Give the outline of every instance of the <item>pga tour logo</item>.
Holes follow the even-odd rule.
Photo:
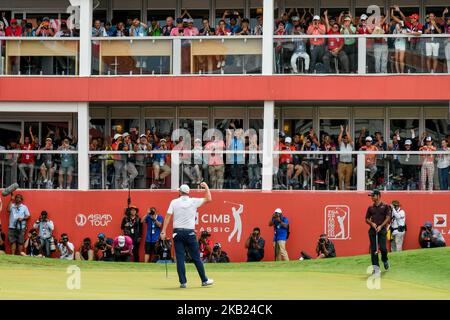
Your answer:
[[[329,239],[336,240],[346,240],[350,238],[350,208],[345,205],[329,205],[325,207],[325,233]]]
[[[231,205],[231,213],[223,213],[219,214],[213,213],[197,213],[196,224],[201,224],[200,232],[205,231],[213,233],[224,233],[228,234],[228,243],[235,239],[237,243],[241,241],[242,229],[242,221],[241,216],[244,211],[244,205],[227,201],[223,203]]]
[[[443,228],[447,227],[447,214],[434,214],[434,227],[437,228]]]
[[[87,216],[88,215],[82,214],[78,214],[75,218],[75,222],[77,226],[82,227],[86,225],[89,222],[91,226],[98,227],[105,227],[109,225],[109,224],[112,220],[112,216],[109,214],[91,214]]]

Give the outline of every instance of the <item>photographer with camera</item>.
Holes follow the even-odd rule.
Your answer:
[[[406,220],[405,211],[401,208],[398,200],[394,200],[392,203],[392,221],[390,227],[392,237],[391,242],[391,251],[394,252],[398,251],[402,251],[402,249],[405,233],[407,229],[405,221]]]
[[[38,220],[34,223],[33,228],[39,231],[39,235],[42,247],[42,252],[45,257],[50,257],[51,253],[55,251],[56,249],[55,243],[52,234],[54,230],[54,225],[53,221],[49,220],[47,211],[42,211],[40,216]]]
[[[432,222],[426,221],[423,227],[422,225],[420,230],[419,237],[419,243],[422,249],[423,248],[428,248],[445,247],[446,245],[445,240],[441,232],[436,229],[432,228]]]
[[[95,260],[100,261],[113,261],[113,253],[112,249],[113,239],[109,238],[105,239],[105,234],[103,233],[99,233],[97,242],[94,245],[94,254]]]
[[[133,251],[133,242],[131,238],[129,236],[125,235],[121,235],[121,236],[116,237],[113,242],[113,246],[112,246],[114,254],[114,260],[117,262],[130,262],[132,253]]]
[[[141,219],[138,215],[139,209],[135,206],[131,206],[125,210],[125,215],[122,221],[121,226],[123,233],[131,238],[133,242],[133,258],[134,262],[139,262],[139,245],[141,240],[142,234],[142,224]]]
[[[286,250],[286,242],[289,237],[289,225],[288,218],[283,216],[281,208],[277,208],[274,213],[268,225],[274,227],[274,241],[275,257],[275,261],[283,260],[288,262],[289,260],[288,254]]]
[[[147,214],[144,221],[147,225],[147,229],[145,243],[145,256],[144,261],[146,263],[152,260],[156,254],[156,247],[164,220],[162,216],[157,214],[156,208],[152,207]]]
[[[60,252],[60,259],[70,260],[74,260],[74,253],[75,251],[73,243],[69,242],[68,234],[64,233],[63,233],[57,247],[59,252]]]
[[[319,239],[318,240],[316,248],[317,257],[318,259],[323,258],[332,258],[336,257],[336,253],[334,245],[331,240],[328,239],[326,234],[321,234]]]
[[[29,210],[27,206],[23,204],[23,197],[20,193],[14,196],[12,195],[8,206],[9,218],[9,224],[8,239],[11,246],[11,255],[16,255],[16,249],[19,253],[23,251],[23,247],[25,235],[26,225],[27,220],[30,218],[30,214]]]
[[[40,257],[43,257],[42,253],[42,249],[41,240],[36,229],[31,229],[29,233],[28,234],[28,239],[25,241],[24,246],[24,251],[23,251],[19,254],[23,256]]]
[[[246,249],[248,249],[247,254],[247,262],[257,262],[261,261],[264,257],[264,251],[265,241],[260,235],[260,228],[256,227],[255,226],[252,233],[246,241],[245,246]]]
[[[220,243],[215,243],[212,250],[211,258],[211,262],[216,263],[228,263],[231,261],[230,260],[226,252],[222,250],[222,247]]]
[[[94,252],[92,247],[92,243],[90,238],[85,238],[79,249],[80,250],[75,253],[75,260],[93,261],[94,259]]]

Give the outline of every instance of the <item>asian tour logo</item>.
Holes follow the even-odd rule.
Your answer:
[[[80,213],[75,217],[75,221],[76,225],[80,227],[84,227],[87,223],[94,227],[104,227],[108,226],[111,221],[112,223],[112,216],[109,214],[93,214],[87,215]]]
[[[329,239],[336,240],[345,240],[350,239],[350,208],[345,205],[329,205],[325,207],[325,233]]]
[[[241,216],[244,211],[244,205],[227,201],[224,201],[224,204],[231,204],[231,213],[197,213],[197,218],[196,223],[201,225],[200,231],[204,231],[216,233],[224,233],[228,234],[227,242],[232,242],[233,238],[237,242],[241,242],[242,228],[242,223]]]

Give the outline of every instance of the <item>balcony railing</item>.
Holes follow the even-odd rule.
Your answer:
[[[344,35],[306,35],[274,36],[274,57],[273,74],[296,74],[309,75],[332,74],[336,75],[363,74],[411,74],[450,73],[450,34],[416,36],[399,34]],[[92,38],[92,75],[185,75],[262,74],[262,36],[202,36],[200,37],[110,37]],[[78,75],[79,38],[24,38],[0,37],[1,45],[1,55],[0,75]],[[342,50],[332,51],[340,43],[344,44]]]
[[[64,76],[73,75],[78,75],[79,61],[79,38],[53,38],[13,37],[0,37],[0,55],[1,59],[0,72],[1,75],[25,75],[29,76],[36,75],[60,75]]]

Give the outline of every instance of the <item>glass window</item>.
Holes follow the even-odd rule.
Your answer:
[[[90,122],[89,134],[91,137],[92,138],[99,138],[99,137],[103,138],[105,134],[105,130],[106,120],[104,119],[91,119]]]
[[[313,120],[311,119],[285,119],[284,122],[283,128],[283,132],[288,136],[292,137],[296,134],[298,134],[302,135],[308,133],[311,128],[313,128]]]
[[[170,138],[174,129],[174,120],[172,119],[146,119],[145,122],[145,127],[146,131],[150,130],[151,133],[156,133],[159,138],[168,137]]]
[[[438,141],[444,138],[450,133],[448,129],[450,129],[448,127],[449,123],[447,119],[429,119],[425,120],[425,129],[428,135],[431,135],[435,141]]]
[[[107,19],[107,11],[105,10],[94,10],[93,15],[93,21],[98,20],[99,20],[103,23],[105,23]]]
[[[7,144],[12,141],[16,141],[18,142],[20,137],[21,131],[21,123],[19,122],[0,122],[0,144],[1,146],[6,147]]]
[[[161,28],[166,25],[166,18],[170,16],[171,17],[175,19],[175,10],[152,10],[152,9],[147,11],[147,17],[148,23],[149,25],[152,17],[156,19],[158,22]],[[175,25],[175,20],[174,23]]]
[[[419,133],[419,119],[393,119],[391,120],[390,121],[390,136],[392,136],[396,130],[399,130],[399,134],[402,139],[411,138],[411,129],[414,129],[416,139],[418,137]]]
[[[52,138],[55,145],[59,145],[63,138],[68,136],[72,136],[72,134],[69,130],[69,123],[67,122],[42,122],[41,125],[41,140],[44,144],[46,136],[47,137],[51,137]]]
[[[179,128],[187,130],[190,134],[192,139],[199,137],[202,141],[203,137],[203,135],[208,129],[208,120],[206,119],[180,119],[179,122]]]
[[[141,14],[140,10],[114,10],[113,13],[113,20],[118,23],[118,22],[122,22],[126,23],[128,19],[132,20],[136,18],[141,19]]]
[[[330,135],[331,139],[336,142],[339,134],[340,132],[340,127],[343,126],[347,126],[348,124],[348,120],[346,119],[320,119],[320,141],[322,141],[321,137],[326,134]]]
[[[226,137],[226,130],[229,129],[243,129],[243,119],[215,119],[215,128],[221,131],[223,135],[223,137]]]
[[[328,10],[328,15],[330,19],[333,18],[337,19],[342,11],[343,13],[344,11],[344,15],[347,15],[349,12],[349,8],[321,8],[320,11],[320,16],[323,17],[324,11],[327,10]]]

